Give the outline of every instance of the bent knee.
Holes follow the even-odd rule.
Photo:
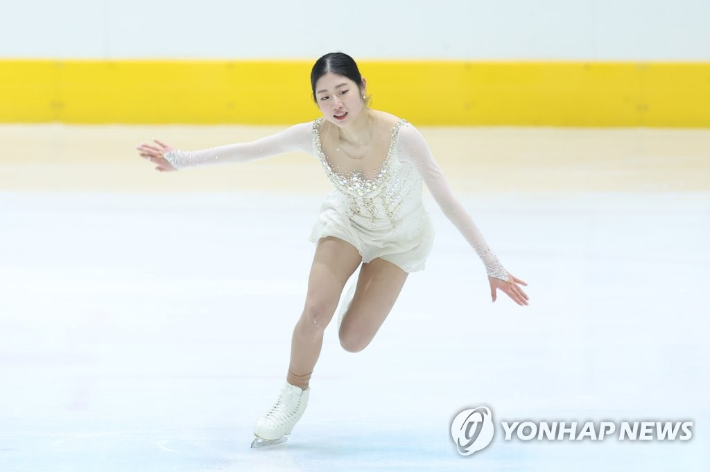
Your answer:
[[[361,334],[357,333],[352,330],[341,330],[339,334],[340,343],[342,348],[347,351],[352,353],[356,353],[361,351],[365,349],[369,344],[371,340],[370,338]]]

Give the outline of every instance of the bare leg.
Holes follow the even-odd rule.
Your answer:
[[[292,337],[291,358],[286,382],[304,389],[308,387],[310,378],[321,351],[324,330],[332,318],[340,298],[344,285],[360,264],[361,258],[355,247],[344,241],[330,236],[319,241],[314,258],[309,278],[307,297],[302,315],[296,325]]]
[[[341,345],[344,349],[350,352],[359,352],[368,346],[392,309],[407,278],[408,274],[396,265],[382,259],[378,258],[362,266],[358,280],[356,290],[350,307],[344,316],[339,333]]]

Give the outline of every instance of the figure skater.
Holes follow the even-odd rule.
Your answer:
[[[137,148],[141,156],[151,161],[162,172],[197,166],[249,161],[288,152],[298,151],[313,154],[334,186],[334,191],[325,198],[317,221],[312,230],[311,240],[317,244],[309,277],[305,305],[293,332],[289,367],[285,383],[274,406],[255,423],[253,447],[283,442],[304,413],[310,393],[309,382],[321,350],[324,332],[335,313],[346,282],[359,266],[359,278],[347,292],[339,316],[339,340],[345,350],[355,353],[367,347],[390,312],[409,274],[423,269],[433,243],[434,231],[422,199],[422,180],[426,184],[438,205],[479,256],[486,268],[493,302],[499,289],[520,305],[528,305],[528,297],[521,287],[528,285],[505,270],[464,208],[456,198],[420,132],[405,120],[369,107],[366,84],[354,60],[344,53],[329,53],[318,59],[311,70],[312,95],[323,116],[314,121],[295,125],[279,133],[250,142],[227,145],[193,152],[174,149],[156,139],[154,145],[141,144]]]

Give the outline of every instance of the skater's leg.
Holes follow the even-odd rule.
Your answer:
[[[339,336],[342,347],[349,352],[358,352],[364,349],[370,343],[390,312],[396,301],[407,278],[408,274],[396,265],[382,259],[378,258],[362,266],[352,302],[342,321],[339,332]]]
[[[324,330],[332,318],[339,301],[344,285],[360,264],[361,258],[356,248],[343,240],[331,237],[327,237],[320,240],[317,246],[309,278],[307,296],[303,312],[295,327],[292,338],[291,357],[287,379],[288,384],[299,386],[304,389],[308,387],[311,374],[321,352]]]

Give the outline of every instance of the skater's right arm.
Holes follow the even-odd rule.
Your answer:
[[[157,146],[142,144],[137,148],[141,155],[158,165],[157,170],[162,171],[169,171],[193,167],[227,163],[246,162],[288,152],[302,151],[308,153],[312,153],[312,122],[296,124],[281,132],[255,140],[251,142],[230,144],[197,151],[188,151],[175,149],[155,139]]]

